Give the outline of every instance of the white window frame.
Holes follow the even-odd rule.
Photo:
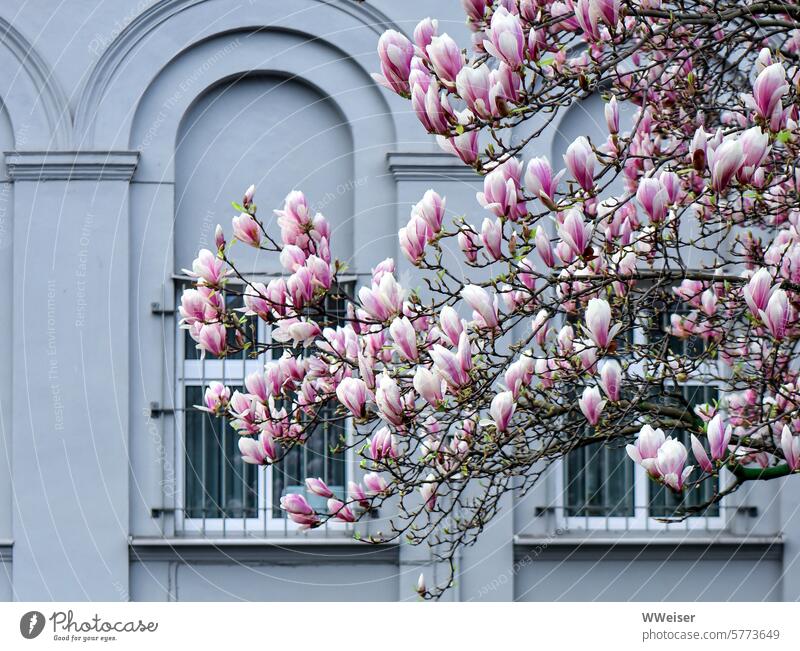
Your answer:
[[[634,464],[633,485],[633,516],[614,516],[596,515],[568,516],[565,491],[566,461],[560,458],[554,465],[557,522],[558,526],[570,530],[639,531],[668,531],[673,532],[697,530],[723,530],[728,524],[722,499],[718,504],[718,515],[712,516],[705,515],[686,518],[683,522],[664,523],[650,515],[649,494],[649,485],[652,481],[641,466]],[[713,384],[703,380],[703,375],[711,376],[711,369],[718,378],[721,374],[719,362],[711,366],[703,364],[698,374],[690,378],[679,386],[698,386]],[[643,328],[637,325],[633,330],[633,345],[646,343],[646,335]],[[718,478],[719,486],[724,486],[730,479],[729,470],[722,468]],[[629,366],[634,372],[643,371],[639,363]]]
[[[211,381],[219,381],[226,385],[243,385],[245,376],[253,372],[264,369],[265,361],[262,356],[257,359],[186,359],[186,333],[179,325],[180,318],[176,310],[174,326],[176,332],[175,345],[175,433],[179,443],[177,450],[180,460],[176,463],[175,510],[175,529],[185,534],[205,535],[216,534],[252,536],[282,533],[300,532],[300,526],[287,517],[276,517],[272,504],[273,466],[257,467],[257,486],[258,496],[256,501],[257,517],[213,517],[191,518],[186,515],[188,509],[185,492],[186,484],[186,425],[184,413],[193,406],[185,404],[186,386],[199,386],[202,392]],[[343,490],[346,490],[348,480],[353,474],[353,464],[357,463],[354,452],[349,444],[353,439],[353,419],[347,418],[344,424],[345,436],[348,446],[345,452]],[[331,518],[325,525],[325,529],[331,531],[352,532],[353,525]],[[259,341],[271,342],[270,328],[259,318],[257,324]],[[177,277],[174,284],[173,300],[179,301],[179,291],[191,282],[189,278]]]

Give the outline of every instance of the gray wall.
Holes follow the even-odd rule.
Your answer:
[[[465,44],[468,38],[459,2],[314,0],[157,0],[72,0],[56,7],[45,0],[5,0],[0,11],[0,151],[0,248],[6,310],[0,311],[0,351],[7,362],[0,372],[0,599],[124,600],[287,599],[379,600],[412,599],[417,573],[442,576],[425,549],[397,545],[380,548],[312,538],[187,540],[175,534],[174,509],[179,491],[180,438],[169,415],[150,414],[151,404],[174,405],[174,321],[162,310],[173,303],[173,275],[189,265],[197,247],[209,244],[216,222],[228,223],[231,200],[255,182],[262,211],[277,207],[289,189],[302,188],[333,223],[335,252],[360,280],[383,257],[394,256],[405,279],[414,276],[397,249],[396,232],[407,220],[409,208],[432,185],[448,199],[448,213],[483,220],[473,196],[481,181],[439,150],[423,131],[407,103],[377,87],[368,74],[377,70],[375,43],[386,26],[410,33],[418,20],[434,12],[445,30]],[[671,553],[641,532],[564,532],[548,508],[557,503],[556,479],[552,472],[526,497],[507,496],[503,512],[460,558],[457,586],[445,598],[466,600],[619,599],[798,599],[800,524],[796,505],[797,477],[780,489],[764,486],[731,502],[758,509],[731,513],[724,531],[702,538],[666,533]],[[587,125],[592,107],[575,110],[527,155],[550,153],[558,164],[564,145]],[[250,257],[245,264],[255,271],[275,270],[275,261]]]

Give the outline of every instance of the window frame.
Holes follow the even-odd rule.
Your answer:
[[[700,515],[687,518],[682,522],[660,522],[650,514],[650,480],[644,468],[633,463],[633,516],[587,515],[568,515],[568,510],[572,505],[567,504],[567,484],[566,477],[568,470],[566,459],[562,458],[554,463],[557,522],[559,526],[568,530],[639,531],[682,531],[705,530],[720,531],[728,526],[725,505],[720,501],[717,515]],[[719,386],[719,381],[710,381],[704,378],[722,375],[719,362],[703,363],[697,373],[678,386],[682,387],[693,386]],[[634,345],[647,343],[647,329],[643,323],[637,323],[632,330]],[[722,467],[717,480],[722,484],[729,480],[730,472]],[[628,367],[635,373],[644,371],[640,362]],[[710,374],[713,367],[714,375]]]
[[[197,386],[203,391],[211,381],[219,381],[228,386],[234,385],[243,387],[244,379],[249,373],[263,369],[266,361],[262,355],[256,359],[234,359],[226,358],[186,359],[188,334],[180,326],[180,317],[176,308],[174,319],[175,343],[175,369],[173,382],[174,398],[174,415],[177,456],[175,479],[175,531],[184,534],[204,536],[210,534],[250,536],[298,533],[301,527],[272,506],[274,481],[273,464],[256,467],[257,517],[189,517],[186,490],[187,466],[187,434],[185,413],[194,406],[186,404],[186,387]],[[354,464],[358,462],[350,445],[354,435],[352,418],[344,420],[344,434],[347,447],[344,453],[344,475],[342,488],[346,493],[347,481],[352,477]],[[179,305],[182,290],[191,285],[192,278],[176,276],[173,283],[175,306]],[[347,532],[352,531],[353,525],[331,518],[324,526],[325,530]],[[271,342],[271,328],[261,320],[257,318],[257,336],[259,341]],[[275,276],[247,278],[252,282],[267,282]],[[353,284],[351,279],[345,278],[339,280],[341,285]]]

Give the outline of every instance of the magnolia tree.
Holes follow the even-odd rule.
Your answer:
[[[201,250],[190,271],[197,283],[182,295],[181,321],[203,353],[221,357],[242,350],[255,358],[283,345],[283,356],[247,378],[242,392],[214,383],[206,391],[204,409],[231,419],[246,463],[277,465],[292,447],[307,445],[323,421],[353,421],[352,433],[338,444],[360,455],[362,473],[338,496],[319,477],[306,479],[307,490],[328,499],[326,511],[314,510],[302,494],[285,495],[280,502],[290,520],[310,529],[332,520],[354,522],[384,504],[392,520],[367,542],[404,538],[414,544],[427,541],[452,572],[441,586],[418,585],[421,596],[437,597],[452,581],[456,551],[475,541],[509,490],[527,491],[551,463],[586,445],[618,445],[657,482],[677,494],[675,520],[699,514],[747,482],[782,478],[800,470],[800,420],[797,353],[800,292],[800,192],[798,108],[800,4],[728,0],[461,0],[473,35],[470,49],[458,44],[427,17],[409,38],[389,29],[379,40],[380,84],[409,101],[421,124],[447,150],[484,176],[473,219],[445,220],[445,200],[432,190],[425,193],[398,234],[401,251],[418,270],[419,288],[400,286],[393,260],[376,261],[370,283],[348,298],[346,317],[338,320],[325,308],[340,291],[343,266],[330,257],[330,224],[295,190],[276,214],[281,241],[271,237],[249,189],[232,224],[234,240],[279,256],[286,275],[261,283],[238,271],[222,229],[217,228],[216,251]],[[564,109],[594,94],[605,100],[603,139],[576,138],[558,161],[527,154]],[[692,407],[680,389],[688,377],[719,386],[719,401]],[[255,317],[271,326],[273,344],[259,341],[251,324]],[[221,291],[243,294],[244,310],[227,309]],[[454,274],[442,257],[458,250],[465,273]],[[690,444],[666,434],[677,430],[691,433]]]

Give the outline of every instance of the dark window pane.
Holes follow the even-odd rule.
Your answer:
[[[327,500],[305,490],[304,481],[307,477],[321,477],[337,497],[344,499],[346,491],[345,468],[345,456],[342,444],[345,434],[344,421],[335,418],[334,405],[329,404],[324,407],[314,432],[310,434],[305,445],[293,448],[280,463],[273,467],[272,492],[272,517],[281,518],[285,516],[280,509],[280,498],[287,493],[299,493],[304,495],[315,509],[327,511]],[[327,317],[327,325],[334,327],[344,325],[346,316],[347,296],[352,295],[353,287],[351,283],[346,283],[326,298],[325,312]],[[273,359],[279,358],[284,352],[284,348],[274,348]],[[293,355],[299,354],[303,349],[290,349]]]
[[[701,356],[706,350],[707,346],[701,337],[693,336],[682,338],[669,334],[672,326],[671,321],[672,314],[687,316],[693,311],[683,300],[678,300],[670,302],[655,301],[653,308],[646,317],[648,334],[648,341],[651,345],[662,346],[666,341],[666,349],[670,354],[695,358]]]
[[[566,457],[565,472],[565,484],[566,512],[568,516],[632,517],[634,513],[633,470],[632,462],[627,455],[624,448],[614,447],[599,443],[595,443],[573,451]]]
[[[258,467],[242,462],[238,446],[239,436],[225,420],[195,409],[194,405],[201,404],[204,388],[199,386],[187,386],[185,392],[185,505],[187,518],[254,518],[258,516]]]
[[[293,448],[280,463],[273,466],[272,494],[272,507],[273,517],[280,518],[285,517],[280,508],[280,498],[289,493],[299,493],[304,495],[315,509],[327,510],[326,499],[305,490],[304,480],[308,477],[321,477],[339,499],[344,499],[346,490],[345,473],[345,454],[341,442],[345,436],[343,421],[327,422],[334,415],[331,407],[324,410],[321,421],[310,435],[305,445]]]

